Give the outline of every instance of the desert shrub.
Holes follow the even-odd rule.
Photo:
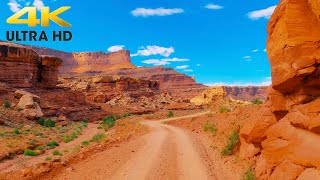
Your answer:
[[[23,109],[19,107],[17,108],[16,109],[17,112],[21,112]]]
[[[14,134],[19,135],[17,134],[21,134],[18,128],[16,128],[13,130]]]
[[[120,115],[116,115],[115,120],[117,120],[121,119],[121,116]]]
[[[83,127],[87,127],[88,125],[88,121],[86,120],[84,120],[80,122]]]
[[[40,153],[29,149],[27,149],[25,150],[23,155],[28,156],[36,156],[40,155]]]
[[[45,145],[50,149],[52,149],[56,147],[57,146],[59,146],[59,143],[55,141],[50,141],[52,142],[49,142]]]
[[[47,127],[55,127],[56,122],[51,119],[47,119],[44,123],[44,126]]]
[[[221,113],[231,112],[231,111],[228,107],[224,106],[220,106],[219,111]]]
[[[213,134],[214,135],[216,135],[217,129],[215,125],[208,122],[207,121],[204,125],[203,123],[203,129],[205,132],[209,132]]]
[[[51,153],[55,156],[62,156],[62,153],[59,151],[57,150],[55,150]]]
[[[90,144],[90,142],[88,141],[83,141],[81,144],[84,146],[89,146]]]
[[[70,136],[67,136],[62,140],[66,143],[68,143],[74,140],[75,139]]]
[[[97,134],[92,137],[91,142],[99,142],[103,139],[105,138],[105,134]]]
[[[123,117],[126,118],[132,116],[130,113],[126,113]]]
[[[52,158],[51,156],[47,156],[45,159],[45,161],[49,161],[53,159]]]
[[[3,107],[6,108],[6,109],[11,107],[11,104],[6,98],[3,102]]]
[[[45,120],[44,118],[39,118],[37,122],[39,125],[44,126]]]
[[[263,101],[259,99],[255,99],[251,102],[254,104],[258,105],[263,104]]]
[[[42,151],[46,149],[42,146],[38,146],[36,149],[40,151]]]
[[[251,167],[249,167],[246,172],[245,171],[244,178],[242,179],[247,180],[255,180],[255,173],[253,168]]]
[[[169,118],[174,117],[174,112],[173,111],[169,111],[167,117]]]
[[[238,132],[235,131],[234,130],[228,139],[228,141],[226,147],[222,150],[221,154],[225,156],[230,155],[233,153],[234,146],[235,148],[239,141],[239,136]]]
[[[112,128],[115,124],[116,118],[115,120],[114,116],[110,115],[112,116],[107,117],[103,119],[103,124],[107,126],[108,128]]]

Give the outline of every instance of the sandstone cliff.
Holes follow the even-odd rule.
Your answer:
[[[241,139],[241,151],[242,157],[250,158],[256,156],[257,160],[255,168],[256,172],[256,176],[260,179],[320,179],[320,156],[318,152],[320,151],[320,115],[320,79],[320,70],[319,66],[320,62],[320,0],[281,0],[269,22],[268,27],[268,36],[267,49],[271,65],[273,86],[269,89],[267,105],[254,112],[250,117],[249,122],[245,124],[240,133]]]
[[[265,100],[266,100],[266,93],[267,87],[254,87],[256,86],[241,87],[233,86],[235,87],[227,86],[216,86],[214,87],[210,87],[192,99],[191,98],[191,102],[196,104],[199,105],[204,105],[212,103],[217,100],[223,99],[226,98],[231,98],[236,100],[247,101],[251,101],[256,99]]]
[[[36,52],[31,49],[26,48],[22,46],[11,43],[0,42],[0,81],[3,82],[8,83],[10,86],[23,88],[24,87],[32,87],[36,85],[41,83],[44,87],[53,87],[57,84],[58,76],[58,67],[62,66],[62,61],[59,57],[43,56],[39,56]]]

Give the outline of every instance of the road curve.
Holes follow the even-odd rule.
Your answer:
[[[72,170],[64,170],[56,177],[53,179],[76,179],[78,180],[93,179],[130,180],[138,180],[149,179],[156,180],[169,179],[196,180],[215,179],[209,170],[204,162],[204,156],[198,152],[198,146],[196,141],[187,133],[182,129],[161,123],[162,121],[145,121],[144,124],[150,127],[150,132],[146,135],[114,148],[106,150],[93,156],[91,159],[72,165]]]

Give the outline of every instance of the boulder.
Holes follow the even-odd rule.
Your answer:
[[[30,93],[28,93],[24,95],[20,98],[18,105],[18,108],[22,109],[22,112],[27,118],[32,120],[35,119],[39,118],[43,116],[43,114],[40,107],[38,103],[40,103],[40,98],[37,96]]]
[[[320,178],[320,170],[318,169],[313,168],[309,168],[304,171],[302,173],[297,179],[298,180],[319,180]]]

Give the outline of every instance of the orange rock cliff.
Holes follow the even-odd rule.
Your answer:
[[[267,104],[258,111],[253,113],[246,124],[240,131],[241,143],[240,153],[243,158],[250,158],[257,159],[255,167],[256,175],[259,179],[295,179],[299,177],[301,179],[320,179],[320,143],[320,74],[320,0],[281,0],[269,22],[268,27],[268,34],[267,49],[272,71],[272,86],[269,88]]]

